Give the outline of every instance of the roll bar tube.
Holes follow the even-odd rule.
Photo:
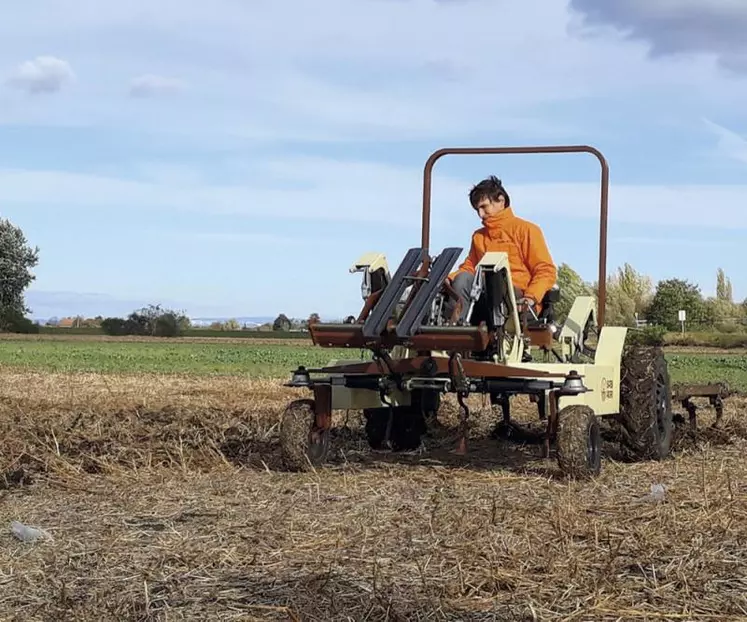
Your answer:
[[[608,212],[609,182],[609,167],[607,161],[601,152],[593,147],[585,145],[569,145],[565,146],[486,147],[443,148],[433,152],[425,163],[423,185],[422,238],[421,244],[427,257],[429,247],[432,175],[434,165],[442,157],[446,155],[464,155],[479,154],[483,155],[504,154],[588,153],[594,155],[598,160],[601,166],[600,220],[599,229],[598,301],[598,316],[597,321],[600,329],[604,324],[606,301],[606,279]]]

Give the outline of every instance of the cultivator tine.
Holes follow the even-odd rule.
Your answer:
[[[445,249],[437,258],[432,265],[425,284],[420,287],[400,319],[396,327],[396,335],[401,338],[412,336],[416,332],[431,304],[452,268],[458,259],[463,249],[459,247],[451,247]]]
[[[457,445],[455,452],[458,455],[466,456],[467,450],[468,420],[470,414],[468,405],[465,400],[466,394],[460,391],[457,395],[457,400],[461,408],[459,422],[459,435]]]
[[[422,248],[410,248],[389,284],[384,289],[377,303],[364,323],[362,330],[363,337],[369,339],[377,339],[384,330],[397,304],[405,291],[410,284],[407,279],[420,265],[424,252]]]
[[[719,427],[723,416],[723,402],[721,396],[717,395],[718,396],[712,396],[709,400],[710,404],[714,407],[716,414],[716,419],[714,423],[714,427]]]
[[[687,411],[689,418],[689,424],[692,432],[697,431],[697,406],[692,402],[692,398],[708,398],[710,405],[716,410],[716,420],[712,427],[719,427],[723,414],[723,399],[728,397],[732,394],[729,386],[725,383],[714,383],[712,384],[686,384],[676,385],[672,387],[672,399],[679,401],[683,408]]]

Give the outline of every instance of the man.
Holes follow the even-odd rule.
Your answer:
[[[485,253],[491,251],[502,251],[507,253],[520,311],[532,307],[538,312],[542,299],[555,283],[557,276],[557,269],[550,255],[543,233],[537,225],[516,216],[512,210],[509,196],[499,179],[493,175],[473,187],[469,194],[469,201],[484,225],[473,233],[469,253],[465,261],[448,278],[457,294],[462,298],[463,304],[461,319],[465,319],[469,306],[469,295],[476,271],[477,264]]]

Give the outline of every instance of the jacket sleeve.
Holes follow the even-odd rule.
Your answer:
[[[470,249],[468,255],[465,260],[457,269],[448,276],[452,280],[459,272],[467,272],[474,275],[476,272],[476,266],[481,257],[476,242],[477,236],[477,232],[472,235]]]
[[[544,235],[538,226],[532,224],[526,228],[525,234],[522,238],[522,251],[531,274],[531,279],[524,292],[524,296],[533,299],[539,304],[545,295],[553,286],[556,282],[557,276],[557,269],[550,254]]]

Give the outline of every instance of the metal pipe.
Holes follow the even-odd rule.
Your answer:
[[[540,395],[547,391],[555,389],[563,384],[558,382],[527,379],[518,379],[506,378],[504,379],[487,379],[483,381],[480,388],[491,394],[503,393],[510,394],[535,394]]]
[[[435,335],[443,333],[446,333],[450,335],[471,335],[488,332],[486,326],[452,326],[446,325],[442,326],[434,325],[423,325],[418,327],[416,334],[427,335]]]
[[[600,206],[598,283],[598,325],[600,329],[604,325],[606,300],[606,281],[608,213],[609,181],[609,166],[603,154],[595,148],[587,145],[570,145],[562,146],[489,147],[447,148],[434,151],[425,163],[423,185],[422,238],[421,246],[424,250],[424,255],[428,257],[430,222],[432,174],[433,168],[437,160],[446,155],[493,154],[576,153],[588,153],[593,155],[599,160],[601,167],[601,183]]]

